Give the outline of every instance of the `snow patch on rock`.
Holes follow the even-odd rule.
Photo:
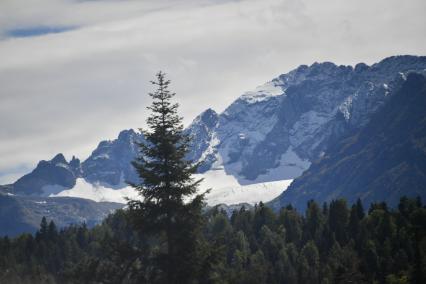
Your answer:
[[[299,176],[307,169],[308,169],[311,164],[308,160],[301,159],[293,150],[291,146],[290,146],[285,153],[281,155],[279,162],[277,167],[268,170],[267,173],[259,175],[253,182],[255,183],[285,180],[291,180],[295,177]]]
[[[271,97],[281,95],[285,92],[284,91],[281,84],[280,85],[278,80],[273,80],[271,81],[266,83],[266,84],[259,86],[253,91],[249,91],[243,94],[240,98],[241,99],[251,104],[261,102],[267,100]]]
[[[246,185],[240,185],[235,177],[226,174],[224,170],[211,170],[203,174],[195,174],[195,179],[204,178],[199,189],[199,193],[204,192],[209,189],[212,189],[206,196],[207,205],[213,206],[221,203],[231,205],[241,203],[247,203],[254,204],[261,201],[266,202],[271,200],[283,192],[290,184],[292,180],[284,180],[269,182],[262,182]],[[113,189],[97,183],[91,184],[80,177],[72,189],[67,189],[57,192],[52,191],[49,197],[75,197],[89,199],[98,202],[108,202],[127,203],[127,198],[134,199],[140,199],[138,193],[134,188],[127,186],[120,189]],[[56,189],[59,187],[51,187]]]
[[[199,174],[195,175],[195,178],[205,178],[200,185],[200,192],[204,192],[210,188],[210,192],[206,195],[207,204],[211,206],[219,204],[234,205],[232,204],[244,203],[255,204],[261,201],[264,202],[270,201],[279,195],[289,186],[292,181],[291,179],[287,180],[280,180],[269,182],[257,182],[246,185],[241,185],[235,177],[227,174],[223,169],[218,169],[214,170],[211,170],[203,174]]]
[[[88,182],[82,178],[78,178],[75,185],[72,189],[68,189],[55,193],[50,194],[49,197],[76,197],[88,199],[98,202],[108,202],[127,203],[126,198],[130,198],[134,199],[138,197],[138,195],[135,189],[129,186],[119,189],[115,189],[106,187],[97,183],[92,184]]]

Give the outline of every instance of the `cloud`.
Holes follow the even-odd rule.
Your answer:
[[[354,64],[361,61],[371,63],[394,54],[425,54],[426,39],[423,35],[426,25],[426,20],[422,13],[426,7],[425,1],[415,0],[408,3],[392,0],[346,2],[337,0],[323,1],[281,0],[245,1],[136,1],[4,0],[0,2],[0,81],[0,157],[0,172],[5,173],[15,169],[30,169],[41,159],[49,159],[59,151],[85,159],[101,139],[114,139],[121,129],[143,126],[147,113],[145,108],[149,103],[147,93],[150,89],[148,82],[159,69],[167,72],[172,81],[172,89],[176,91],[186,125],[199,113],[210,106],[220,112],[242,93],[302,64],[310,64],[316,61],[333,61],[339,64]],[[79,27],[74,29],[28,37],[14,37],[9,31],[36,29],[40,27]]]

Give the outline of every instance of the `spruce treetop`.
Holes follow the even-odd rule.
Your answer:
[[[162,71],[156,74],[156,80],[151,82],[157,89],[149,94],[152,99],[152,104],[147,108],[152,112],[147,120],[148,130],[140,129],[146,140],[138,144],[139,148],[139,155],[133,164],[140,178],[140,184],[130,184],[141,194],[142,200],[129,200],[128,204],[134,226],[142,233],[156,239],[161,245],[152,255],[152,265],[158,269],[159,275],[155,276],[153,282],[168,283],[191,283],[200,265],[199,256],[199,243],[203,220],[201,209],[204,203],[204,194],[196,194],[198,186],[201,180],[194,180],[191,175],[196,173],[198,165],[186,159],[189,148],[190,138],[183,133],[182,118],[177,114],[178,104],[171,101],[175,94],[169,91],[170,80],[165,79],[165,75]]]

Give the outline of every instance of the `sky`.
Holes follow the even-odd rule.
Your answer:
[[[152,89],[149,82],[160,69],[172,80],[171,90],[175,91],[185,125],[208,107],[220,113],[241,94],[303,64],[309,65],[315,62],[331,61],[337,64],[352,65],[361,62],[372,64],[388,56],[404,54],[426,55],[426,0],[359,0],[355,1],[333,0],[243,0],[237,1],[215,0],[0,0],[0,184],[10,183],[34,168],[39,160],[48,160],[61,151],[69,159],[74,155],[83,160],[87,158],[101,140],[116,138],[122,129],[144,127],[151,98],[146,94]]]

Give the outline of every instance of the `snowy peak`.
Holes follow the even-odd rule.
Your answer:
[[[373,202],[380,202],[384,201],[391,206],[397,206],[401,196],[412,198],[420,197],[424,200],[426,193],[424,185],[426,184],[426,148],[424,143],[419,141],[426,141],[426,77],[418,74],[410,73],[407,78],[394,92],[384,106],[371,116],[370,120],[365,126],[350,133],[327,150],[327,153],[312,166],[300,177],[295,180],[287,191],[270,204],[277,209],[290,203],[302,212],[306,208],[307,200],[314,199],[320,204],[338,198],[344,198],[351,204],[359,198],[366,207]]]
[[[245,93],[232,103],[219,117],[217,125],[208,135],[204,135],[203,147],[197,150],[196,158],[205,160],[210,169],[222,169],[228,174],[237,178],[240,184],[245,184],[268,180],[275,180],[279,177],[289,179],[297,177],[310,166],[310,162],[320,157],[327,147],[337,141],[347,132],[361,127],[367,123],[369,119],[386,101],[395,88],[401,84],[405,75],[409,72],[424,72],[426,65],[426,57],[406,56],[396,56],[382,61],[371,66],[361,63],[354,66],[338,66],[331,62],[315,63],[309,66],[303,65],[258,87],[253,91]]]

